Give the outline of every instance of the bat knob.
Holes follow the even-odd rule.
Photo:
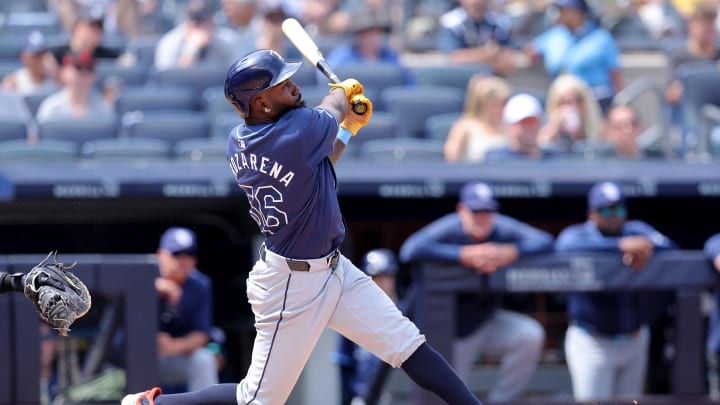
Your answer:
[[[368,108],[367,109],[367,104],[362,102],[354,102],[352,106],[353,111],[355,114],[362,115],[366,113]]]

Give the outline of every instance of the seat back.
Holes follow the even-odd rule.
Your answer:
[[[55,119],[42,122],[38,124],[38,135],[41,140],[50,139],[61,140],[74,142],[79,145],[85,142],[98,139],[113,138],[117,137],[118,133],[118,123],[114,120],[107,120],[101,119],[87,118],[85,119]]]
[[[114,138],[112,139],[103,139],[86,142],[82,147],[81,152],[81,156],[85,158],[109,160],[165,159],[170,157],[170,142],[162,140],[147,138]]]
[[[184,139],[204,137],[209,137],[209,122],[204,112],[184,111],[151,111],[144,113],[138,114],[134,121],[126,123],[124,129],[127,136],[134,138],[147,138],[164,140],[169,142],[173,147],[177,141]]]
[[[0,141],[12,140],[15,139],[19,140],[22,139],[26,139],[28,134],[28,130],[26,122],[18,120],[10,119],[0,119]]]
[[[115,106],[116,112],[121,116],[127,112],[140,111],[185,110],[194,110],[197,104],[197,100],[192,90],[184,87],[134,87],[124,89],[117,98]]]
[[[407,138],[395,138],[393,139],[377,139],[368,141],[359,146],[358,153],[358,158],[362,160],[373,161],[395,162],[404,161],[418,161],[422,162],[433,161],[444,161],[443,146],[443,142],[435,140]]]
[[[425,120],[432,115],[447,113],[461,113],[464,103],[464,92],[457,88],[442,86],[419,85],[417,86],[401,86],[387,88],[381,92],[380,97],[389,112],[393,113],[402,124],[400,136],[420,138],[425,137]]]

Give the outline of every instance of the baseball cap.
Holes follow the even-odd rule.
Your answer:
[[[177,227],[172,227],[164,232],[160,239],[159,248],[168,251],[174,255],[181,253],[186,253],[195,256],[198,250],[197,237],[193,231],[187,228]]]
[[[554,6],[560,9],[567,8],[573,8],[578,10],[584,13],[589,10],[588,6],[585,0],[555,0]]]
[[[605,207],[624,204],[625,200],[625,196],[620,186],[612,182],[602,182],[594,184],[588,194],[588,207],[593,210]]]
[[[34,30],[28,36],[25,44],[23,48],[23,52],[28,52],[32,54],[36,54],[48,50],[44,34],[40,31]]]
[[[74,52],[69,52],[65,54],[62,60],[62,65],[65,66],[71,65],[78,69],[85,70],[94,71],[95,67],[95,59],[92,54],[89,50],[84,50],[78,53]]]
[[[511,124],[519,122],[528,117],[533,117],[542,118],[543,113],[543,109],[539,101],[534,97],[528,94],[522,93],[510,97],[503,110],[503,119],[506,123]]]
[[[492,189],[488,184],[480,182],[476,182],[474,183],[469,183],[462,187],[460,194],[460,203],[462,204],[472,211],[498,211],[499,205],[494,196]]]
[[[206,0],[190,0],[187,4],[186,12],[189,19],[196,22],[203,22],[212,19],[214,14],[214,10],[210,1]]]

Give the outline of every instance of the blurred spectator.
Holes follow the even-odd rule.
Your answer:
[[[213,20],[214,10],[211,0],[188,0],[185,19],[174,28],[161,37],[156,47],[154,63],[157,70],[188,67],[200,64],[206,64],[226,67],[233,63],[237,54],[235,48],[236,44],[229,42],[227,36],[221,35]]]
[[[592,401],[614,399],[620,397],[635,398],[642,395],[646,373],[650,338],[649,313],[642,294],[635,291],[579,292],[568,294],[569,325],[565,339],[565,353],[572,382],[574,398],[578,401]],[[557,252],[586,251],[599,251],[619,254],[623,264],[629,267],[628,271],[641,271],[652,257],[655,251],[676,248],[675,243],[643,221],[627,219],[626,199],[619,185],[608,181],[594,184],[587,196],[588,220],[584,223],[569,226],[559,233],[555,246]]]
[[[67,32],[71,32],[77,23],[84,18],[81,14],[88,13],[88,8],[93,8],[96,14],[102,16],[102,22],[105,34],[109,34],[118,37],[129,39],[141,35],[142,15],[141,0],[48,0],[52,7],[57,13],[60,18],[61,23]]]
[[[282,22],[289,16],[286,12],[284,6],[276,0],[261,3],[259,13],[262,18],[261,23],[261,32],[255,43],[255,49],[272,49],[288,59],[301,59],[302,57],[296,49],[285,36],[281,28]]]
[[[543,121],[543,110],[541,104],[535,97],[528,94],[521,93],[513,96],[508,101],[503,110],[503,120],[506,127],[505,132],[507,140],[507,146],[491,149],[486,152],[485,162],[493,162],[511,159],[527,159],[532,160],[541,159],[549,156],[553,153],[542,149],[538,141],[538,135]]]
[[[44,35],[39,31],[33,31],[29,35],[20,55],[20,59],[24,66],[8,74],[2,79],[2,87],[21,95],[42,92],[47,92],[57,88],[56,76],[57,66],[48,50]]]
[[[665,94],[668,102],[672,105],[676,105],[680,102],[683,90],[682,85],[679,80],[675,79],[674,74],[678,67],[683,64],[693,62],[700,62],[704,61],[713,62],[720,60],[720,52],[717,47],[716,42],[718,37],[715,22],[717,15],[718,7],[715,1],[706,2],[697,5],[690,15],[688,21],[688,35],[684,46],[670,50],[668,57],[668,63],[669,71],[672,76],[668,87]]]
[[[105,102],[102,96],[95,88],[95,83],[97,78],[95,70],[95,60],[88,50],[77,53],[68,53],[62,60],[62,66],[59,73],[61,81],[64,87],[59,91],[47,97],[40,105],[36,116],[38,123],[54,119],[74,118],[79,119],[88,118],[113,120],[115,116],[113,108]]]
[[[572,153],[574,145],[579,141],[594,141],[600,138],[600,127],[602,119],[599,105],[588,86],[576,76],[564,74],[556,78],[552,83],[548,91],[546,102],[547,114],[547,120],[540,132],[539,137],[541,146],[562,153]]]
[[[684,22],[677,12],[673,12],[672,6],[665,0],[642,0],[637,2],[637,15],[653,38],[659,39],[671,37],[680,35],[683,30]]]
[[[720,397],[720,289],[715,289],[713,293],[715,306],[710,316],[706,343],[706,347],[708,370],[708,381],[709,395],[712,400],[717,401]],[[714,269],[720,272],[720,232],[707,239],[704,246],[704,253]]]
[[[489,185],[482,183],[469,183],[462,187],[456,211],[439,218],[410,236],[400,248],[400,262],[429,262],[436,261],[459,264],[479,274],[490,274],[527,255],[552,251],[553,237],[548,233],[512,218],[498,213],[499,205]],[[517,312],[501,309],[496,296],[476,294],[459,295],[457,300],[456,335],[453,351],[453,365],[459,375],[467,381],[473,366],[480,354],[501,360],[498,379],[488,394],[488,400],[494,403],[516,399],[522,394],[539,361],[544,342],[545,333],[541,325],[533,318]]]
[[[338,335],[339,339],[337,351],[332,354],[333,359],[338,365],[340,370],[341,392],[341,405],[357,404],[353,400],[357,397],[365,399],[369,393],[374,379],[384,363],[380,359],[342,335]],[[399,264],[395,253],[388,249],[379,248],[370,250],[363,256],[360,267],[395,303],[399,303],[396,285],[396,279],[399,269]]]
[[[526,53],[535,61],[542,59],[547,74],[553,79],[564,73],[576,75],[588,85],[603,110],[609,107],[616,92],[622,88],[622,77],[619,57],[620,51],[611,33],[592,19],[591,12],[585,0],[556,0],[554,5],[558,10],[557,24],[537,37],[525,47]]]
[[[316,36],[324,36],[342,34],[346,33],[349,25],[349,20],[346,13],[341,12],[340,7],[341,0],[303,0],[300,15],[300,19],[310,34]]]
[[[613,105],[609,109],[604,127],[603,137],[604,141],[608,142],[614,146],[615,152],[618,157],[632,159],[645,158],[646,154],[639,146],[637,141],[641,133],[641,124],[639,115],[636,109],[630,105]]]
[[[511,41],[511,23],[505,15],[493,12],[487,10],[489,0],[460,0],[460,6],[443,14],[439,19],[440,27],[438,48],[450,57],[451,64],[484,64],[490,66],[497,75],[505,76],[516,70],[511,51],[507,48]]]
[[[341,44],[335,47],[327,56],[328,63],[332,68],[346,64],[385,63],[402,66],[399,53],[387,45],[387,37],[391,29],[390,20],[385,15],[367,11],[362,11],[352,16],[350,30],[353,36],[352,44]],[[415,80],[410,70],[406,68],[406,79],[404,85],[414,84]]]
[[[444,149],[445,159],[450,162],[467,161],[479,162],[484,159],[486,151],[493,148],[497,148],[505,145],[507,141],[505,136],[502,115],[504,106],[511,94],[510,84],[504,79],[499,77],[476,74],[469,80],[467,89],[463,114],[452,126],[445,142]]]
[[[27,138],[29,142],[34,142],[37,138],[37,128],[35,120],[31,112],[21,96],[11,91],[4,89],[0,89],[0,112],[0,120],[21,121],[26,124],[27,132]]]
[[[222,7],[223,13],[216,19],[218,24],[221,28],[221,35],[226,35],[230,43],[234,44],[236,55],[240,57],[249,53],[255,50],[255,44],[260,34],[260,30],[261,18],[257,11],[259,7],[258,0],[222,0]]]
[[[115,48],[107,46],[102,43],[104,28],[104,16],[102,7],[85,7],[80,9],[70,31],[70,37],[69,42],[52,47],[51,51],[59,65],[64,57],[67,53],[79,53],[83,51],[89,51],[94,59],[116,59],[122,54],[122,49]]]
[[[160,311],[159,328],[157,339],[160,378],[163,384],[187,384],[187,391],[195,391],[218,383],[218,372],[215,354],[207,348],[210,339],[213,317],[213,291],[212,282],[209,277],[197,269],[198,245],[197,238],[194,232],[186,228],[174,227],[165,231],[161,237],[156,255],[158,260],[159,276],[154,282],[161,301],[159,307]]]

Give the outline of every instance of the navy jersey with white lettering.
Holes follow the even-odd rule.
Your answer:
[[[308,259],[322,257],[339,247],[345,236],[345,228],[335,191],[336,183],[334,169],[328,157],[332,152],[339,125],[336,117],[327,110],[321,109],[297,108],[283,115],[277,122],[247,126],[242,124],[231,131],[228,147],[228,160],[238,185],[245,193],[250,204],[250,215],[257,223],[265,238],[266,248],[280,255],[297,259]]]

